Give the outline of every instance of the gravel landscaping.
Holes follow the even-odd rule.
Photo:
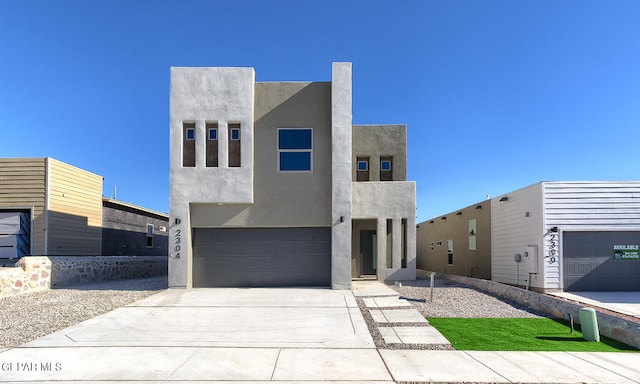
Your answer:
[[[547,317],[518,304],[493,295],[488,294],[436,275],[434,281],[433,302],[430,301],[431,293],[429,275],[424,271],[418,269],[416,281],[401,281],[402,286],[389,285],[402,297],[406,299],[425,317],[488,318],[516,318]]]
[[[167,288],[167,277],[134,280],[112,281],[75,287],[71,289],[54,289],[7,297],[0,299],[0,349],[15,347],[92,318],[141,299]]]

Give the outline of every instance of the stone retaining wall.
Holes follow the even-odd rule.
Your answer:
[[[168,264],[168,257],[156,256],[57,256],[43,257],[27,256],[18,260],[15,268],[6,268],[0,269],[0,297],[11,296],[38,290],[44,290],[53,287],[60,288],[71,287],[82,284],[112,280],[129,279],[163,276],[167,276]]]
[[[532,309],[553,317],[569,320],[571,314],[576,323],[580,323],[579,310],[585,306],[574,303],[562,298],[557,298],[492,281],[461,276],[444,274],[438,274],[439,276],[471,286],[485,292],[499,296],[518,303]],[[640,349],[640,324],[600,312],[596,310],[598,326],[600,334],[625,343],[636,348]]]
[[[88,256],[84,257],[68,256],[50,256],[52,267],[51,287],[70,287],[81,284],[111,280],[131,279],[162,276],[166,276],[168,272],[168,257],[154,256]]]
[[[0,297],[11,296],[41,290],[49,289],[50,285],[51,271],[51,261],[46,257],[24,257],[19,259],[14,268],[6,268],[0,269]]]

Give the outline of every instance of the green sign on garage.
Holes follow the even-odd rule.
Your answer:
[[[613,245],[613,255],[614,259],[619,260],[623,260],[640,259],[639,249],[639,245]]]

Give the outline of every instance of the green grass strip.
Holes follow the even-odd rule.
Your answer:
[[[450,341],[454,348],[458,350],[513,351],[556,351],[579,352],[609,352],[636,351],[638,350],[621,342],[601,336],[601,342],[590,342],[583,339],[577,323],[573,334],[570,333],[570,322],[561,319],[533,318],[428,318],[429,322],[446,338]]]

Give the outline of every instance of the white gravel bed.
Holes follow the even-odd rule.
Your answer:
[[[13,296],[0,299],[0,349],[15,347],[105,313],[115,309],[129,304],[167,288],[167,277],[104,282],[70,288],[54,289]]]
[[[402,297],[406,299],[425,317],[467,318],[524,318],[545,317],[544,315],[514,302],[510,302],[502,298],[470,288],[462,284],[440,277],[436,274],[434,281],[433,302],[430,301],[431,294],[430,279],[425,272],[419,270],[416,281],[402,281],[402,286],[389,285]]]

